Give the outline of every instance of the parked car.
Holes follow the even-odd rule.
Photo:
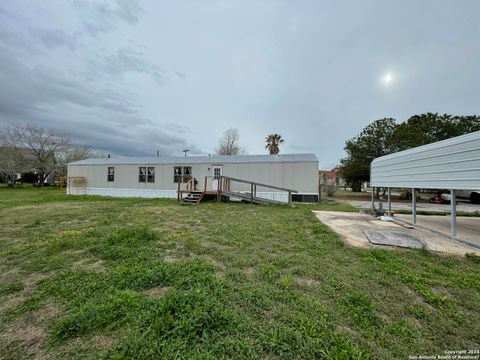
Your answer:
[[[458,190],[457,189],[456,194],[458,198],[462,198],[469,199],[472,203],[476,204],[480,204],[480,190]]]

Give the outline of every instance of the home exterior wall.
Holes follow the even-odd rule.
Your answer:
[[[177,183],[174,183],[174,166],[192,166],[192,176],[198,180],[197,189],[204,190],[205,176],[212,176],[212,166],[222,166],[223,175],[241,179],[280,187],[295,190],[303,194],[318,194],[318,161],[309,161],[307,162],[286,162],[218,163],[214,162],[210,163],[148,164],[102,164],[98,165],[84,164],[68,164],[68,176],[85,176],[87,180],[87,194],[96,195],[122,196],[129,197],[135,196],[144,197],[162,197],[177,198]],[[264,188],[259,186],[256,193],[260,196],[281,201],[288,201],[288,197],[286,192],[269,188]],[[150,166],[155,167],[155,183],[139,183],[138,178],[139,166]],[[231,190],[238,191],[250,191],[249,184],[232,183]],[[107,175],[108,167],[115,167],[115,177],[113,182],[107,182]]]
[[[371,165],[371,185],[376,187],[428,188],[433,189],[454,189],[459,190],[480,188],[480,131],[411,149],[375,159]]]

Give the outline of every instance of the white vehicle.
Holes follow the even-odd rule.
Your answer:
[[[476,204],[480,204],[480,190],[457,190],[456,193],[457,197],[461,198],[465,198],[469,199],[472,203]]]

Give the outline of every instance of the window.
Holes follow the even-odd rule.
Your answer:
[[[156,182],[155,181],[155,168],[153,167],[148,167],[147,170],[147,182],[152,183]]]
[[[192,174],[191,167],[183,167],[183,182],[185,183],[191,180],[192,176],[190,175]]]
[[[189,181],[192,177],[192,171],[191,167],[184,166],[184,167],[179,166],[175,166],[174,169],[174,183],[185,183]]]
[[[107,180],[108,182],[112,182],[114,181],[114,177],[115,169],[114,167],[108,167],[107,176]]]
[[[143,183],[147,182],[150,183],[154,183],[155,181],[155,167],[139,167],[139,182],[143,182]]]
[[[139,182],[146,182],[146,167],[139,167]]]

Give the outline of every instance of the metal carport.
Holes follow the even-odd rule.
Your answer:
[[[388,189],[388,212],[391,213],[391,188],[412,188],[412,203],[413,223],[416,224],[416,198],[415,189],[449,189],[451,193],[451,237],[456,239],[456,190],[465,190],[480,189],[480,130],[469,134],[406,150],[374,159],[371,166],[372,208],[376,208],[374,196],[375,188],[382,187]]]

